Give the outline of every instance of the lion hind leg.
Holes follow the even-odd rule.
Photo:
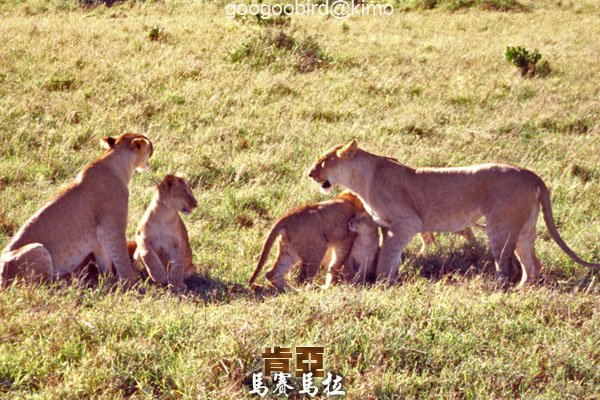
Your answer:
[[[350,253],[353,242],[354,240],[334,245],[331,254],[331,258],[327,267],[327,272],[325,284],[324,283],[323,288],[327,288],[338,281],[338,277],[341,271],[344,262],[347,258]]]
[[[419,252],[420,255],[424,255],[428,253],[430,247],[436,243],[435,236],[436,235],[432,232],[422,232],[419,234],[421,239],[422,244],[421,248]]]
[[[298,275],[298,283],[302,284],[313,281],[317,275],[321,270],[323,265],[328,265],[332,255],[332,251],[328,251],[327,245],[323,243],[323,245],[304,250],[298,257],[301,259],[300,271]]]
[[[517,235],[513,232],[504,232],[488,228],[488,235],[490,242],[490,244],[494,258],[497,277],[502,281],[506,281],[510,279],[512,274],[512,262],[517,240]]]
[[[536,223],[538,211],[537,207],[533,210],[529,219],[523,228],[518,238],[515,252],[522,266],[522,276],[519,284],[519,288],[523,288],[526,284],[535,282],[539,277],[539,273],[541,268],[541,264],[535,254]]]
[[[0,286],[6,286],[17,277],[22,277],[28,280],[50,280],[56,278],[51,255],[47,248],[43,244],[37,243],[32,243],[15,250],[3,253],[0,257]]]
[[[463,229],[456,232],[455,233],[465,238],[469,244],[469,245],[473,245],[476,243],[476,239],[471,228],[469,227],[464,229]]]
[[[294,289],[285,278],[285,276],[289,270],[293,268],[300,260],[298,256],[281,250],[275,263],[271,269],[264,274],[267,279],[278,291],[283,292],[287,289]]]

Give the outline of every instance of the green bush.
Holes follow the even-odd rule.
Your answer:
[[[542,56],[540,52],[536,48],[533,52],[521,46],[507,46],[505,53],[505,56],[508,61],[520,70],[521,76],[527,77],[532,77],[536,75],[543,76],[549,75],[550,67],[547,61],[545,60],[541,62]]]

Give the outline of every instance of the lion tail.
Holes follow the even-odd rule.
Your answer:
[[[587,262],[583,260],[578,256],[575,253],[565,242],[560,235],[555,224],[551,206],[549,191],[544,182],[538,177],[539,195],[539,200],[542,207],[543,214],[545,223],[551,236],[558,245],[572,260],[581,265],[590,268],[600,268],[600,264]]]
[[[275,241],[279,235],[283,233],[285,226],[285,220],[280,218],[274,225],[271,229],[264,243],[258,263],[256,268],[253,274],[249,280],[249,284],[252,285],[255,280],[258,276],[263,267],[266,262],[269,255],[271,249]]]

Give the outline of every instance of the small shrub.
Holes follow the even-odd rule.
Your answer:
[[[150,41],[158,41],[163,35],[164,37],[164,33],[161,27],[160,27],[156,25],[150,29],[148,33],[148,37]]]
[[[595,176],[594,170],[577,164],[572,164],[570,170],[571,175],[577,177],[583,181],[585,183],[590,182]]]
[[[541,62],[542,56],[540,52],[536,48],[533,52],[521,46],[507,46],[505,53],[506,59],[520,70],[521,76],[525,77],[542,76],[547,76],[550,71],[550,67],[547,61],[545,60]]]

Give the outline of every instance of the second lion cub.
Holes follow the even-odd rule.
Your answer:
[[[379,249],[379,232],[378,227],[369,214],[365,211],[360,211],[349,222],[349,230],[357,234],[350,254],[344,265],[344,279],[353,283],[363,283],[375,277],[375,265]]]
[[[152,280],[161,285],[171,284],[175,290],[182,291],[187,289],[184,280],[196,271],[192,263],[192,252],[189,242],[187,230],[178,212],[188,214],[197,206],[197,202],[190,188],[183,179],[172,175],[167,175],[157,187],[151,203],[143,216],[137,229],[135,238],[137,246],[134,256],[136,267],[146,269]]]
[[[301,270],[306,274],[305,278],[309,279],[317,272],[328,250],[332,248],[332,256],[328,268],[327,283],[331,283],[350,253],[355,242],[356,234],[349,229],[349,221],[359,212],[364,210],[363,206],[358,197],[348,191],[331,200],[304,206],[291,211],[276,222],[266,238],[257,267],[249,281],[249,285],[256,286],[254,282],[267,260],[270,251],[276,239],[281,236],[279,244],[279,252],[276,263],[265,275],[271,284],[281,292],[288,288],[292,288],[285,278],[286,273],[298,264],[301,264]],[[377,228],[373,226],[376,233]]]

